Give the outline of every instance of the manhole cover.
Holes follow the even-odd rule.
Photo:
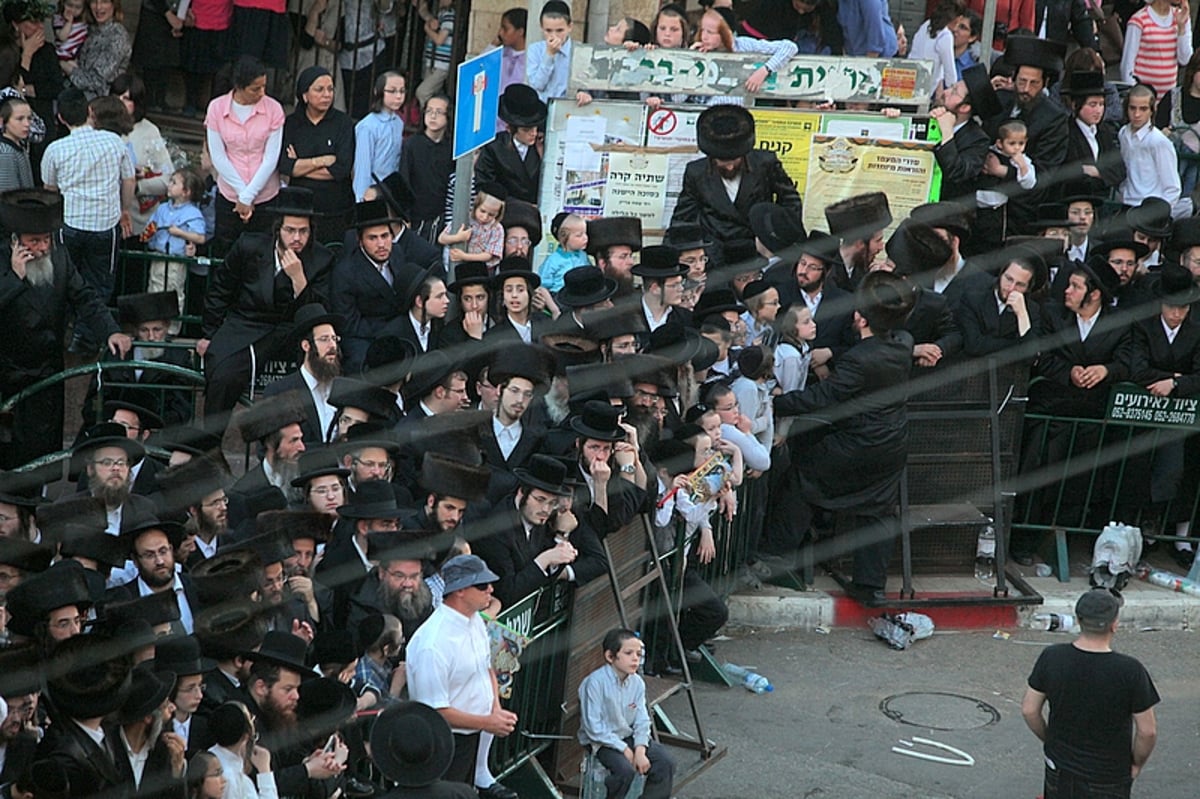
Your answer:
[[[1001,715],[993,706],[977,698],[946,692],[909,692],[886,697],[879,705],[881,712],[892,720],[908,725],[941,731],[964,730],[986,727],[999,721]]]

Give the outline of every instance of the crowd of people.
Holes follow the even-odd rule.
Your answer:
[[[755,118],[737,95],[710,102],[697,121],[698,148],[661,244],[648,244],[638,217],[583,218],[539,202],[548,100],[567,98],[573,27],[568,4],[550,0],[539,14],[544,38],[524,51],[525,11],[504,14],[501,133],[478,153],[470,185],[454,185],[447,81],[454,4],[419,7],[429,48],[413,114],[408,75],[372,67],[396,47],[377,3],[346,3],[336,70],[317,61],[297,74],[291,112],[269,87],[286,61],[288,20],[269,3],[144,5],[136,37],[124,32],[112,0],[67,1],[49,27],[41,4],[4,3],[11,48],[25,92],[0,104],[0,314],[15,325],[0,343],[0,398],[8,401],[65,368],[67,354],[109,362],[88,393],[64,488],[61,465],[32,463],[63,448],[67,419],[61,385],[10,401],[0,458],[0,554],[5,647],[0,650],[0,785],[75,795],[233,797],[364,795],[386,784],[404,795],[514,797],[488,769],[491,744],[521,725],[500,701],[484,621],[545,585],[581,585],[608,574],[605,542],[641,519],[665,548],[683,546],[680,652],[659,636],[615,630],[603,641],[604,665],[580,686],[581,740],[607,769],[611,796],[643,774],[645,797],[670,797],[674,765],[650,736],[640,672],[675,675],[721,630],[729,611],[698,568],[716,558],[722,517],[749,531],[739,579],[749,587],[791,567],[799,547],[820,539],[854,558],[848,593],[867,604],[884,603],[908,441],[908,383],[991,357],[1031,369],[1030,413],[1101,419],[1111,386],[1130,380],[1160,398],[1200,394],[1200,329],[1189,310],[1200,298],[1200,222],[1193,215],[1200,100],[1188,15],[1156,1],[1130,18],[1121,70],[1138,81],[1119,95],[1106,77],[1093,23],[1050,3],[1042,19],[1011,24],[992,70],[972,62],[977,18],[956,0],[939,5],[912,38],[912,56],[933,60],[942,199],[901,213],[881,191],[823,203],[824,230],[804,230],[801,195],[776,154],[756,147]],[[798,52],[893,57],[908,49],[881,2],[763,2],[741,19],[720,2],[699,17],[667,4],[650,24],[623,17],[607,31],[608,45],[762,53],[765,62],[745,83],[751,94]],[[176,166],[145,110],[164,104],[163,82],[148,79],[166,41],[189,76],[230,60],[227,89],[207,102],[204,170]],[[1156,447],[1120,497],[1137,513],[1165,508],[1181,566],[1195,558],[1188,534],[1199,459],[1190,438]],[[1027,472],[1102,443],[1039,421],[1020,465]],[[163,257],[140,291],[113,297],[120,247],[135,241]],[[320,2],[305,19],[313,48],[334,47]],[[1038,536],[1014,533],[1009,551],[1022,564],[1038,556]],[[471,193],[469,222],[455,230],[447,212],[456,190]],[[1058,505],[1033,489],[1020,498],[1033,515]],[[197,252],[218,256],[206,281],[193,279]],[[204,366],[201,391],[187,383],[191,350]],[[238,438],[252,454],[243,471],[229,468]],[[1053,681],[1040,668],[1030,683],[1044,699]],[[187,309],[200,319],[196,339],[182,337]],[[1064,61],[1068,28],[1079,48]],[[650,106],[690,99],[646,96]]]

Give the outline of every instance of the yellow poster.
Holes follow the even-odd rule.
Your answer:
[[[806,114],[787,109],[751,109],[755,120],[756,148],[775,152],[788,174],[796,185],[802,199],[806,192],[805,179],[807,175],[811,137],[819,132],[821,125],[821,113]]]
[[[898,141],[818,135],[813,137],[807,168],[807,200],[804,204],[804,222],[807,229],[828,229],[823,209],[832,203],[867,192],[883,191],[887,196],[894,221],[886,236],[917,206],[928,201],[936,163],[933,143],[914,141]]]

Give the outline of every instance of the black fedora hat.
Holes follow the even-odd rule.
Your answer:
[[[318,215],[314,207],[314,193],[309,189],[300,187],[282,186],[277,195],[266,204],[265,210],[279,216],[301,216],[310,218]]]
[[[340,629],[319,630],[314,637],[308,653],[310,666],[320,666],[328,664],[335,664],[346,665],[358,658],[362,650],[356,647],[354,635],[351,631]]]
[[[45,571],[49,566],[55,553],[52,548],[34,543],[25,538],[5,536],[0,538],[0,564],[8,565],[27,573],[37,573]]]
[[[696,122],[697,142],[699,148],[706,156],[722,159],[734,159],[745,155],[753,149],[755,144],[755,121],[749,110],[739,105],[719,105],[709,107],[701,113]]]
[[[608,248],[621,245],[628,246],[636,253],[642,249],[642,226],[640,217],[611,216],[587,221],[588,246],[586,251],[589,255],[596,256]]]
[[[20,507],[34,508],[48,501],[42,495],[43,480],[39,477],[31,477],[28,473],[21,472],[0,470],[0,502]]]
[[[397,504],[395,492],[391,483],[387,481],[368,481],[359,485],[351,501],[338,509],[338,517],[352,520],[397,519],[410,513],[412,509],[402,508]]]
[[[581,437],[603,441],[614,442],[625,440],[627,433],[620,426],[621,409],[601,401],[586,402],[580,413],[571,417],[568,422],[570,429]]]
[[[263,397],[236,418],[236,423],[244,441],[249,442],[262,440],[292,424],[301,424],[306,418],[306,412],[303,404],[305,399],[298,390],[269,397]]]
[[[509,349],[495,352],[489,366],[489,381],[496,386],[500,386],[513,377],[522,377],[537,386],[547,382],[553,367],[550,354],[541,346],[520,344]]]
[[[156,671],[143,663],[133,668],[131,686],[128,696],[116,714],[116,722],[120,725],[132,724],[151,714],[167,700],[173,691],[176,675],[169,671]]]
[[[176,291],[164,291],[124,295],[118,298],[118,314],[120,323],[134,326],[151,321],[171,321],[179,315],[179,299]]]
[[[9,629],[18,634],[32,638],[37,624],[43,621],[50,612],[63,607],[75,606],[84,612],[93,605],[93,600],[84,575],[84,568],[74,561],[60,561],[41,573],[29,575],[7,593],[7,608],[10,615]]]
[[[1181,254],[1187,249],[1200,246],[1200,217],[1186,217],[1175,222],[1170,240],[1171,249]]]
[[[298,689],[299,697],[296,709],[297,716],[311,734],[323,735],[342,725],[355,713],[357,700],[355,693],[349,686],[334,678],[321,677],[302,682]]]
[[[1088,250],[1088,259],[1091,260],[1092,256],[1106,257],[1115,249],[1126,249],[1133,252],[1135,259],[1139,260],[1149,255],[1149,247],[1145,243],[1139,242],[1134,239],[1130,230],[1122,227],[1116,227],[1105,232]]]
[[[601,312],[590,314],[585,318],[585,330],[589,337],[598,343],[625,335],[640,335],[648,333],[644,315],[638,308],[613,308]]]
[[[344,478],[351,474],[351,470],[345,467],[339,462],[337,450],[331,447],[322,447],[305,451],[301,456],[299,464],[300,474],[290,482],[293,487],[304,487],[310,480],[323,476],[336,476]]]
[[[773,253],[777,253],[802,241],[807,237],[802,221],[797,214],[781,207],[774,202],[761,202],[750,207],[748,214],[750,227],[766,249]]]
[[[216,461],[205,455],[201,455],[167,470],[159,474],[158,481],[161,493],[160,507],[168,513],[185,511],[190,507],[200,504],[205,498],[228,488],[232,481],[231,475]]]
[[[1075,223],[1069,220],[1066,200],[1057,202],[1043,203],[1038,205],[1036,218],[1030,224],[1031,228],[1042,231],[1054,228],[1067,228],[1076,227],[1080,223]]]
[[[535,90],[521,82],[508,85],[499,98],[498,117],[512,129],[523,127],[540,127],[545,123],[548,109],[546,103],[541,100]]]
[[[13,234],[42,234],[51,233],[61,228],[63,223],[64,203],[63,196],[58,192],[44,189],[30,188],[9,190],[0,195],[0,222],[6,230]]]
[[[96,562],[98,571],[104,574],[109,570],[122,567],[128,559],[129,547],[124,537],[107,533],[103,525],[91,526],[68,521],[60,529],[52,540],[57,541],[59,548],[59,555],[63,558],[82,558]]]
[[[1162,239],[1170,236],[1173,231],[1174,224],[1171,215],[1171,204],[1159,197],[1147,197],[1137,206],[1130,208],[1125,215],[1126,222],[1132,230],[1142,233],[1150,238]]]
[[[427,491],[442,496],[449,496],[469,502],[481,499],[485,496],[491,472],[487,466],[470,464],[436,452],[425,452],[423,459],[418,484]]]
[[[967,90],[967,99],[971,106],[974,113],[982,119],[988,119],[1000,113],[1002,107],[991,83],[988,68],[980,63],[963,70],[962,78]]]
[[[566,471],[562,463],[555,458],[547,455],[535,454],[529,460],[525,466],[514,469],[513,472],[522,487],[540,489],[559,496],[565,496],[571,494],[571,489],[565,485]]]
[[[423,560],[432,559],[433,547],[429,544],[432,533],[422,530],[398,530],[396,531],[373,531],[368,533],[366,556],[368,560],[385,565],[396,560]],[[365,646],[368,641],[361,641]],[[378,614],[376,618],[383,619]],[[375,635],[372,640],[379,636]]]
[[[455,744],[451,728],[439,712],[424,704],[408,701],[388,707],[376,719],[371,731],[370,740],[373,760],[386,777],[403,788],[417,788],[433,784],[445,774],[453,759]]]
[[[108,715],[122,706],[130,693],[132,680],[132,660],[127,654],[116,654],[112,639],[101,634],[86,633],[63,640],[56,648],[48,668],[47,691],[55,707],[74,719],[91,719]]]
[[[511,228],[516,227],[524,228],[529,235],[531,248],[535,248],[540,244],[542,237],[542,221],[538,209],[533,205],[524,201],[511,199],[505,205],[504,216],[502,222],[506,232]]]
[[[490,289],[491,285],[491,277],[486,263],[480,262],[464,261],[455,265],[454,280],[446,284],[447,291],[457,294],[464,287],[470,285],[480,285]]]
[[[234,658],[261,645],[266,633],[266,622],[258,611],[258,607],[248,602],[227,602],[215,607],[205,608],[195,616],[195,634],[204,654],[219,660]]]
[[[939,201],[920,205],[914,208],[910,215],[910,219],[933,227],[947,230],[962,240],[969,239],[974,225],[975,209],[963,203],[952,201]]]
[[[799,244],[797,248],[801,254],[808,255],[821,261],[828,265],[833,265],[840,261],[839,247],[840,243],[838,237],[818,229],[810,231],[805,241]]]
[[[297,342],[308,336],[313,329],[319,325],[328,324],[332,326],[336,332],[343,328],[345,324],[344,317],[339,314],[328,312],[322,303],[309,303],[298,308],[294,315],[290,338]]]
[[[42,648],[34,643],[19,645],[13,645],[0,649],[0,697],[10,700],[14,698],[40,692],[43,687],[44,658]]]
[[[104,401],[102,415],[109,420],[117,410],[125,410],[135,414],[141,428],[140,432],[162,429],[165,425],[163,418],[151,408],[157,404],[154,394],[146,389],[129,387],[120,389]]]
[[[145,450],[142,444],[135,440],[128,438],[125,427],[117,423],[105,422],[94,426],[85,431],[76,442],[72,451],[72,462],[75,470],[82,471],[84,464],[84,456],[97,449],[108,447],[120,448],[124,451],[131,468],[142,460],[145,454]]]
[[[369,227],[384,226],[405,221],[398,216],[393,215],[386,200],[382,198],[377,198],[370,200],[364,200],[356,203],[352,211],[351,226],[359,231]]]
[[[1097,71],[1074,71],[1067,74],[1064,78],[1060,93],[1067,96],[1073,97],[1106,96],[1106,87],[1104,73]]]
[[[341,409],[349,407],[357,408],[365,412],[375,421],[394,422],[400,413],[393,393],[374,384],[348,377],[336,377],[333,381],[327,402],[333,407]]]
[[[493,290],[500,291],[507,279],[514,277],[520,277],[525,280],[531,294],[541,283],[541,279],[533,270],[531,262],[526,258],[519,256],[509,256],[501,260],[497,265],[492,281]]]
[[[306,662],[308,644],[303,638],[284,631],[270,631],[265,636],[259,649],[244,652],[244,657],[254,662],[266,663],[297,672],[302,676],[313,673]]]
[[[337,445],[336,451],[343,456],[367,447],[384,449],[391,457],[399,454],[401,446],[399,441],[388,425],[380,422],[369,421],[354,425],[347,432],[345,441]]]
[[[667,245],[655,245],[643,248],[639,264],[632,267],[632,273],[649,280],[660,280],[685,275],[690,268],[679,261],[680,253],[677,248]]]
[[[708,237],[703,228],[699,224],[689,223],[673,224],[667,231],[664,242],[682,252],[711,246],[713,242]]]
[[[412,407],[422,398],[428,395],[454,371],[459,368],[446,352],[435,349],[425,353],[414,361],[410,378],[402,390],[406,400],[406,407]]]
[[[1099,289],[1103,298],[1110,299],[1120,290],[1120,278],[1108,261],[1108,252],[1089,252],[1087,259],[1083,262],[1074,267],[1074,271],[1082,271],[1090,278],[1094,287]]]
[[[222,443],[220,437],[212,433],[196,427],[184,426],[176,426],[157,432],[150,443],[169,452],[179,451],[194,456],[204,455],[210,453],[221,453]]]
[[[202,655],[200,643],[194,635],[174,635],[159,639],[156,643],[153,665],[155,669],[170,672],[179,677],[203,674],[217,667],[217,661]]]
[[[713,287],[705,290],[698,299],[693,311],[693,318],[700,323],[705,317],[730,311],[740,314],[747,310],[731,287]]]
[[[579,308],[594,305],[612,297],[618,290],[617,280],[606,276],[599,267],[589,264],[568,270],[563,277],[563,285],[556,297],[560,304],[573,308]]]
[[[1189,269],[1177,264],[1167,264],[1162,267],[1159,274],[1159,279],[1154,286],[1155,295],[1164,303],[1178,305],[1189,305],[1200,299],[1200,288],[1195,283]]]
[[[381,179],[372,173],[372,177],[379,192],[394,215],[406,222],[410,216],[416,200],[415,195],[407,179],[399,172],[393,172]]]
[[[140,520],[130,529],[122,531],[121,536],[126,541],[129,548],[131,558],[135,557],[133,550],[139,538],[148,533],[157,531],[162,533],[168,540],[172,548],[178,548],[186,535],[184,525],[176,521],[161,519],[154,517],[148,517]]]
[[[645,352],[650,355],[657,356],[675,365],[681,365],[692,360],[701,352],[700,342],[703,338],[697,331],[682,324],[669,322],[650,333]],[[764,281],[754,281],[751,285],[758,284],[764,290],[775,286]]]
[[[409,376],[413,360],[419,354],[415,342],[392,335],[375,338],[368,347],[361,370],[361,377],[366,381],[379,386],[388,386],[405,381]]]
[[[99,616],[105,629],[115,633],[129,623],[143,623],[150,628],[180,620],[181,615],[177,597],[174,591],[163,591],[120,602],[108,601],[100,609]]]

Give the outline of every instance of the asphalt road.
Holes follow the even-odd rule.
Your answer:
[[[695,695],[707,737],[728,748],[726,756],[677,792],[679,799],[757,799],[761,797],[864,799],[968,798],[987,799],[1031,799],[1041,794],[1041,747],[1020,717],[1020,704],[1029,672],[1043,644],[1070,640],[1066,635],[1018,630],[1006,641],[992,639],[990,631],[938,634],[903,651],[893,651],[865,630],[835,630],[825,635],[809,632],[736,631],[718,646],[717,657],[754,667],[774,683],[774,693],[755,695],[743,689],[700,684]],[[1200,665],[1195,633],[1121,631],[1114,647],[1141,660],[1149,669],[1163,701],[1158,706],[1159,742],[1133,793],[1137,797],[1195,797],[1196,772],[1200,757]],[[929,763],[892,753],[891,746],[914,735],[951,744],[976,758],[973,767]],[[693,730],[685,700],[675,696],[667,705],[669,716],[683,731]],[[880,709],[885,699],[892,714],[912,724],[890,718]]]

